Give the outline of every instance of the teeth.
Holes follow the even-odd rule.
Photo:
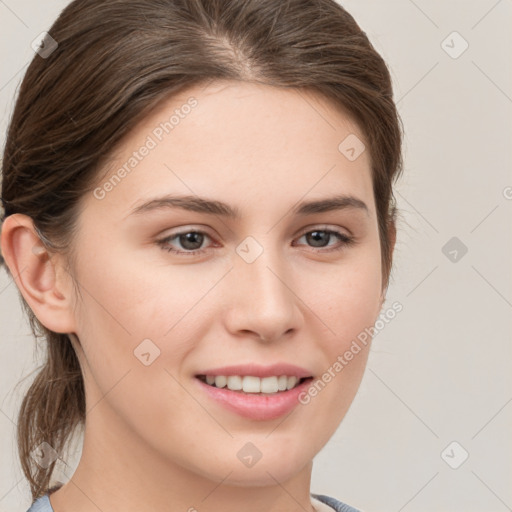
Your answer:
[[[251,376],[244,376],[243,379],[243,390],[244,392],[253,393],[260,393],[261,391],[261,379],[257,377]]]
[[[219,388],[221,388],[225,387],[227,383],[227,379],[226,376],[215,376],[215,386]]]
[[[281,391],[293,389],[299,383],[300,379],[295,376],[287,376],[285,375],[260,378],[255,376],[242,376],[238,375],[226,376],[218,376],[206,375],[205,379],[207,384],[214,385],[215,387],[222,388],[226,387],[231,390],[236,391],[242,391],[248,393],[261,393],[272,394]]]
[[[295,386],[298,381],[297,377],[293,376],[287,378],[287,390],[291,389]]]
[[[263,393],[276,393],[278,390],[278,378],[274,376],[270,377],[262,378],[260,383],[261,389],[260,391]]]
[[[227,385],[228,389],[237,391],[242,389],[242,377],[237,375],[235,376],[228,376],[227,379]]]

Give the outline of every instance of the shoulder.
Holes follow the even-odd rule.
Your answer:
[[[27,512],[54,512],[51,506],[49,499],[48,494],[45,494],[45,495],[39,498],[35,501],[33,503],[29,509],[28,508]]]
[[[361,511],[353,507],[334,498],[324,495],[311,493],[311,496],[315,498],[323,503],[327,505],[337,512],[361,512]]]

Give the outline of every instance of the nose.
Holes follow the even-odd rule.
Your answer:
[[[251,335],[258,340],[263,340],[268,343],[282,339],[285,335],[289,336],[301,328],[303,321],[303,316],[299,305],[303,303],[294,291],[294,283],[290,266],[276,252],[265,249],[258,258],[250,263],[235,254],[234,266],[225,283],[226,290],[224,296],[224,319],[227,330],[235,336],[242,337]]]

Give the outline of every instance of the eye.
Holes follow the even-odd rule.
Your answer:
[[[328,242],[333,239],[333,236],[337,238],[339,242],[337,245],[331,246],[327,249],[322,250],[317,252],[327,252],[343,250],[346,246],[352,245],[356,243],[355,238],[337,230],[327,229],[315,229],[303,233],[299,239],[305,237],[308,243],[313,245],[311,246],[317,248],[329,247]]]
[[[206,250],[200,248],[205,238],[205,237],[210,238],[208,234],[203,231],[195,230],[190,230],[176,233],[156,242],[161,248],[169,252],[177,254],[194,255],[200,253],[206,252]],[[169,243],[175,239],[179,242],[184,250],[177,250]]]
[[[202,247],[206,237],[211,240],[211,238],[206,232],[199,230],[190,230],[176,233],[157,241],[157,244],[164,250],[168,252],[181,255],[192,256],[207,252],[208,248]],[[324,253],[334,251],[341,251],[346,247],[356,243],[355,238],[340,231],[320,228],[304,232],[299,238],[305,238],[309,246],[320,250],[316,252]],[[334,245],[328,243],[334,238],[338,238],[338,244]],[[173,240],[181,246],[181,250],[172,245]]]

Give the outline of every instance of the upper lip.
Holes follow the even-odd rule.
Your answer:
[[[212,368],[200,372],[196,375],[208,375],[217,376],[221,375],[226,376],[234,375],[247,376],[265,377],[286,375],[287,376],[295,376],[298,378],[312,377],[312,373],[306,369],[292,364],[285,363],[281,363],[265,366],[250,363],[252,364],[243,364]]]

